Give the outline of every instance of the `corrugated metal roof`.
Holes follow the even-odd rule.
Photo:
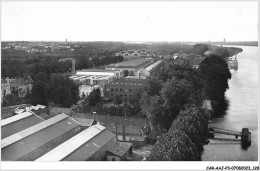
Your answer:
[[[136,59],[134,60],[126,61],[118,63],[110,64],[111,65],[106,65],[106,67],[137,67],[141,65],[143,65],[152,60],[148,59]]]
[[[66,114],[61,114],[54,117],[44,121],[38,124],[28,128],[15,134],[10,136],[6,138],[1,141],[1,148],[3,148],[7,146],[24,138],[45,128],[51,125],[64,119],[68,117]]]
[[[36,115],[31,115],[27,117],[16,121],[11,123],[12,124],[8,124],[1,127],[1,139],[3,139],[12,135],[23,130],[28,128],[41,122],[45,120]]]
[[[75,128],[79,128],[80,130],[80,126],[79,124],[68,117],[69,118],[67,118],[56,123],[50,126],[20,140],[6,147],[1,149],[1,153],[2,161],[13,161],[18,160],[23,157],[38,149],[45,151],[47,149],[43,148],[40,147],[42,147],[46,144],[54,140],[55,141],[51,143],[54,145],[58,145],[56,141],[55,140],[63,135],[68,132],[73,133],[73,135],[77,134],[70,131],[75,130]],[[63,142],[67,139],[64,137]],[[36,158],[32,158],[32,160],[38,159]],[[52,146],[50,150],[54,148]]]
[[[89,160],[90,156],[91,157],[103,147],[110,142],[113,141],[115,142],[115,134],[106,129],[100,133],[90,140],[73,152],[63,159],[61,160],[64,161],[84,161]]]
[[[88,128],[75,136],[68,140],[51,151],[47,153],[41,157],[36,160],[37,161],[60,161],[67,156],[77,149],[85,143],[89,141],[89,140],[93,138],[104,130],[106,128],[101,125],[97,124]]]
[[[1,125],[2,127],[6,125],[22,119],[30,116],[33,115],[31,112],[26,112],[19,114],[8,118],[3,120],[1,120]]]
[[[163,61],[160,60],[152,64],[145,68],[148,72],[149,71],[158,65]]]

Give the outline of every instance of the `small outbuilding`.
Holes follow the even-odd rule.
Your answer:
[[[126,161],[128,157],[132,154],[132,144],[130,143],[122,142],[118,142],[116,143],[110,147],[107,151],[107,161]]]

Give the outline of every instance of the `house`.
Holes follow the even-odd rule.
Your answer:
[[[24,97],[29,93],[31,93],[33,85],[33,81],[31,77],[29,76],[25,76],[24,78],[12,79],[6,78],[6,82],[9,83],[10,87],[10,89],[11,93],[16,94],[20,98]]]
[[[41,105],[38,104],[37,106],[33,106],[29,108],[29,110],[38,115],[41,115],[45,113],[46,114],[50,113],[49,112],[49,110],[47,106]]]
[[[104,96],[103,94],[103,90],[102,92],[103,88],[99,85],[80,85],[79,88],[79,95],[81,98],[89,96],[90,93],[94,90],[99,88],[101,90],[101,94],[102,98]]]
[[[2,104],[6,95],[11,94],[10,83],[10,82],[9,78],[5,79],[7,80],[1,79],[1,102]]]
[[[185,54],[180,54],[179,56],[175,58],[174,63],[176,65],[184,65],[189,66],[195,69],[198,69],[200,64],[205,58],[205,57],[195,54],[187,54],[183,53]]]
[[[126,161],[128,157],[130,157],[132,154],[132,145],[131,143],[123,142],[116,142],[115,144],[110,147],[107,151],[107,161]]]

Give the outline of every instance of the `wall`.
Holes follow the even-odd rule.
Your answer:
[[[112,146],[112,145],[116,143],[116,137],[115,137],[106,144],[99,150],[90,157],[86,160],[88,161],[105,161],[106,159],[107,149]]]
[[[112,155],[107,155],[107,161],[113,161],[114,158],[114,161],[120,161],[120,157]]]

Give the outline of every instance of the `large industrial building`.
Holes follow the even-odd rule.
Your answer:
[[[141,78],[145,78],[152,75],[154,73],[163,66],[163,61],[161,60],[157,60],[159,61],[154,62],[150,65],[146,67],[139,69],[136,73],[136,75],[140,77]]]
[[[119,69],[123,71],[124,75],[124,77],[129,75],[130,76],[134,76],[137,78],[143,77],[144,78],[151,75],[151,73],[162,67],[162,63],[163,64],[161,60],[157,61],[153,59],[149,58],[151,59],[137,59],[128,61],[124,61],[124,62],[107,65],[105,68],[107,70],[114,70]]]
[[[103,126],[98,123],[93,119],[76,118],[72,118],[64,114],[60,114],[49,119],[45,120],[34,114],[29,112],[25,112],[3,120],[1,124],[2,129],[1,152],[2,161],[99,161],[110,160],[111,156],[119,160],[126,160],[126,157],[129,156],[129,151],[132,147],[131,142],[126,146],[119,142],[117,142],[116,135]],[[118,149],[121,150],[120,152],[114,151]]]
[[[51,150],[63,142],[67,140],[78,133],[82,130],[82,128],[79,123],[73,120],[63,113],[54,117],[39,123],[23,130],[7,137],[1,140],[1,153],[2,161],[17,161],[15,160],[24,161],[32,161],[38,158],[47,152]]]
[[[108,148],[116,143],[116,138],[115,140],[116,135],[109,131],[103,126],[99,124],[96,124],[86,129],[70,139],[66,141],[60,145],[56,148],[37,159],[36,161],[91,161],[101,161],[106,159],[106,152]]]
[[[134,60],[126,61],[118,63],[107,65],[105,67],[106,70],[122,70],[124,74],[124,76],[126,76],[128,75],[125,75],[125,71],[128,71],[129,73],[129,75],[136,75],[136,72],[140,69],[144,67],[149,66],[152,62],[153,64],[153,60],[151,59],[136,59]]]
[[[1,139],[5,139],[7,137],[17,133],[21,131],[39,123],[43,121],[44,120],[36,115],[35,115],[30,112],[25,112],[20,114],[12,117],[6,118],[8,119],[1,120]]]
[[[146,51],[147,50],[141,49],[143,50],[129,50],[116,53],[114,54],[117,56],[123,56],[124,58],[124,60],[131,60],[135,59],[146,58],[152,56],[151,54]]]
[[[99,88],[101,90],[101,94],[103,97],[103,89],[104,85],[118,78],[122,77],[122,71],[118,70],[114,70],[94,69],[83,69],[85,70],[80,70],[76,72],[76,75],[69,77],[72,80],[79,83],[79,95],[81,98],[86,97],[95,89]]]
[[[134,94],[137,90],[144,87],[146,83],[146,81],[145,79],[131,78],[122,78],[112,82],[111,82],[105,85],[104,92],[105,97],[108,98],[112,98],[118,95],[122,97],[123,103],[131,103],[132,99],[133,101]]]

